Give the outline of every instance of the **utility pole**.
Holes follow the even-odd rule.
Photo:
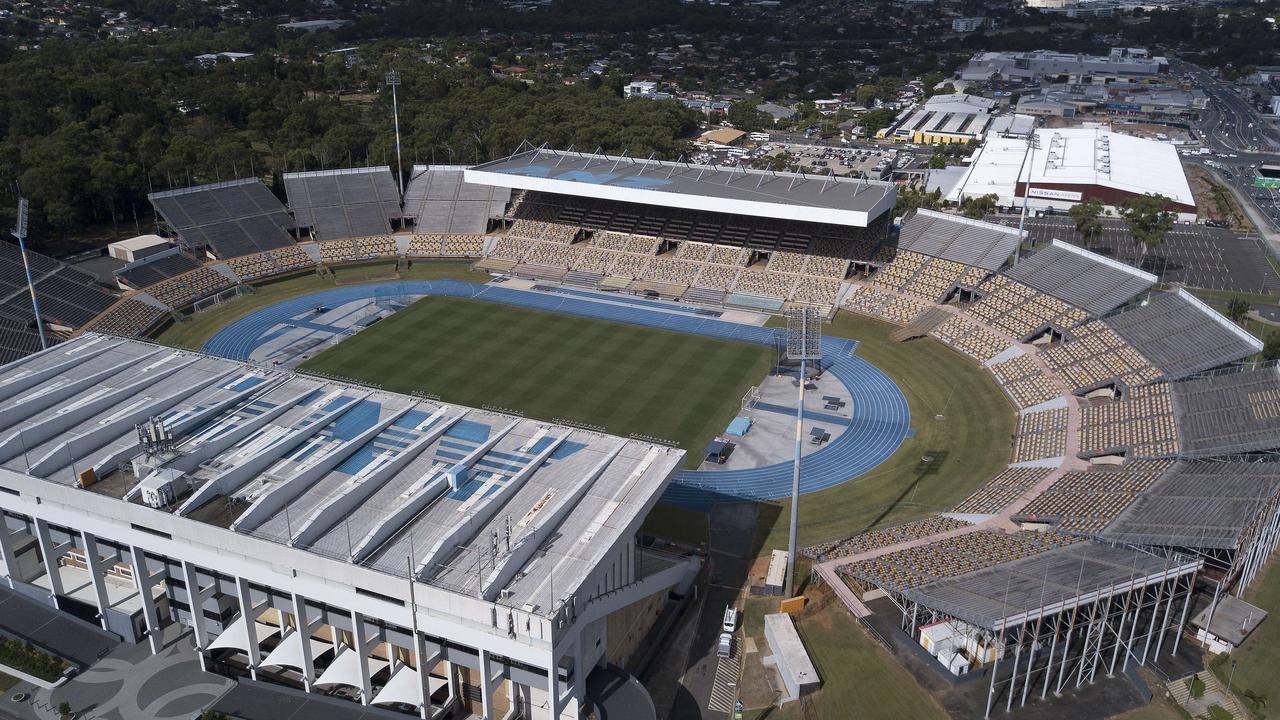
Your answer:
[[[393,119],[395,131],[395,145],[397,161],[397,182],[399,191],[402,197],[404,193],[402,164],[401,159],[401,141],[398,117],[397,87],[401,84],[401,76],[397,71],[393,70],[386,73],[386,84],[391,87],[393,102]]]
[[[1019,241],[1015,249],[1014,265],[1016,266],[1020,258],[1021,246],[1026,237],[1025,225],[1029,208],[1029,197],[1031,193],[1031,187],[1034,170],[1034,157],[1038,142],[1034,125],[1028,137],[1029,149],[1029,160],[1027,164],[1028,169],[1026,183],[1024,187],[1024,201],[1018,229]]]
[[[809,360],[821,361],[821,317],[816,306],[802,306],[788,311],[787,349],[786,354],[789,360],[799,360],[799,369],[795,437],[795,452],[793,469],[788,547],[788,561],[785,585],[785,597],[793,597],[797,547],[798,511],[803,432],[804,400],[807,366]]]
[[[17,219],[16,224],[12,232],[18,242],[33,309],[37,332],[42,350],[47,348],[47,344],[37,296],[34,285],[25,243],[28,227],[28,200],[24,197],[19,197]]]

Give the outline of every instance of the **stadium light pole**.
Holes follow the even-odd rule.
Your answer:
[[[820,316],[814,306],[803,306],[788,312],[787,357],[800,362],[799,368],[794,457],[788,542],[788,560],[785,583],[785,597],[793,597],[797,547],[798,509],[802,452],[804,397],[808,360],[821,360]]]
[[[1027,180],[1024,189],[1024,200],[1019,225],[1019,241],[1015,249],[1014,266],[1020,260],[1021,245],[1025,241],[1026,233],[1025,226],[1029,210],[1029,199],[1034,168],[1034,155],[1038,145],[1038,139],[1033,125],[1028,140],[1029,156]]]
[[[398,118],[398,109],[397,88],[401,82],[400,74],[395,69],[386,73],[386,83],[391,89],[393,101],[393,119],[395,131],[395,145],[397,161],[397,174],[398,188],[402,197],[404,193],[401,154],[401,139]]]
[[[19,197],[18,206],[17,221],[12,233],[18,242],[33,309],[37,332],[42,350],[47,349],[47,344],[43,329],[43,325],[37,297],[35,290],[27,252],[25,245],[25,240],[27,236],[28,222],[28,200],[24,197]]]

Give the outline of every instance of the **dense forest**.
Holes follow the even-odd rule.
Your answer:
[[[254,26],[217,31],[203,30],[146,41],[51,40],[33,51],[0,50],[0,177],[4,190],[0,221],[11,222],[15,186],[32,201],[32,238],[66,236],[95,224],[129,221],[148,212],[147,191],[254,175],[268,180],[286,171],[390,163],[395,158],[390,93],[381,80],[392,66],[403,75],[399,93],[404,161],[471,163],[508,154],[523,140],[557,146],[675,157],[696,125],[697,115],[673,102],[627,103],[619,96],[620,81],[599,79],[577,86],[526,83],[496,78],[486,68],[453,59],[445,49],[430,58],[415,44],[386,41],[361,47],[361,63],[348,69],[340,56],[321,54],[337,41],[321,34],[287,38]],[[248,47],[257,53],[252,58],[202,67],[191,59],[203,53]]]

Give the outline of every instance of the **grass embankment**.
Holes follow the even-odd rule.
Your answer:
[[[398,392],[423,391],[441,396],[445,401],[474,406],[493,405],[516,410],[535,418],[569,420],[601,426],[616,435],[638,433],[675,441],[689,453],[689,465],[696,465],[704,442],[718,434],[736,414],[742,394],[767,375],[774,358],[770,347],[472,300],[429,296],[306,362],[302,369],[365,380]]]

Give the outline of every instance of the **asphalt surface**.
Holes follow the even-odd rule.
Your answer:
[[[72,662],[83,668],[92,665],[119,645],[120,639],[96,626],[68,614],[49,607],[5,587],[0,587],[0,634],[23,640]]]

